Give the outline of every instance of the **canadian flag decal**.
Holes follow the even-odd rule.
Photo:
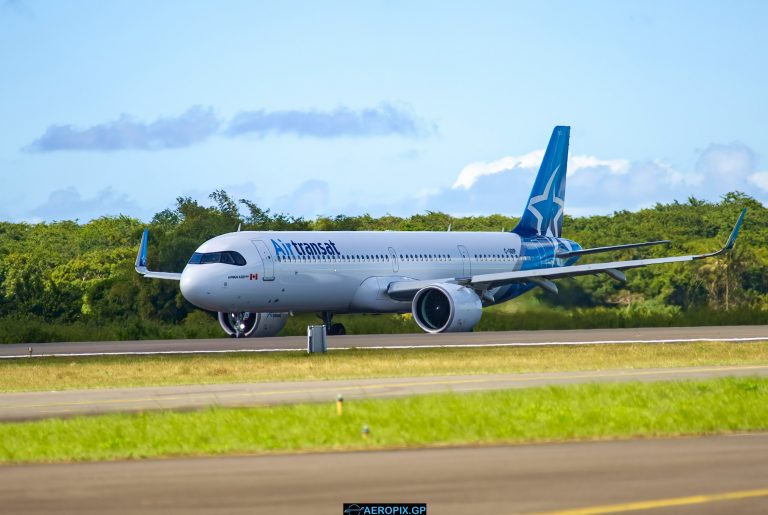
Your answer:
[[[253,273],[249,275],[249,280],[258,280],[258,273]]]

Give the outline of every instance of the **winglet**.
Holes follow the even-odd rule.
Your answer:
[[[718,251],[707,254],[699,255],[694,257],[694,259],[698,259],[712,257],[717,256],[726,252],[733,249],[746,213],[747,208],[743,208],[731,233],[725,245]]]
[[[139,249],[135,263],[135,268],[137,272],[143,275],[147,273],[147,257],[148,235],[148,229],[145,227],[142,237]]]
[[[135,263],[135,270],[140,274],[146,278],[150,278],[171,280],[180,281],[182,273],[162,272],[148,271],[147,266],[148,229],[144,228],[142,237]]]
[[[735,225],[730,235],[724,248],[725,250],[729,250],[733,248],[737,237],[745,216],[747,208],[743,208]]]

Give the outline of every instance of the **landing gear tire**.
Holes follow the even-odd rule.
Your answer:
[[[331,336],[338,336],[346,334],[346,330],[343,324],[339,323],[332,323],[328,329],[327,334]]]

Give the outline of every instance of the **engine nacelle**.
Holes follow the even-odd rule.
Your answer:
[[[412,314],[418,325],[425,331],[430,333],[453,332],[469,332],[478,323],[482,315],[482,303],[480,298],[473,290],[457,284],[447,283],[441,283],[428,286],[418,291],[412,302]]]
[[[236,335],[235,326],[239,324],[241,335],[245,337],[267,337],[276,336],[283,328],[286,325],[289,315],[288,313],[254,313],[246,312],[241,314],[233,313],[219,312],[218,315],[219,322],[222,328],[228,335],[232,336]]]

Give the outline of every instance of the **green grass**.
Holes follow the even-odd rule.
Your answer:
[[[343,417],[336,416],[334,404],[281,406],[265,408],[212,408],[196,412],[152,412],[0,424],[0,462],[115,460],[171,456],[424,447],[446,445],[465,445],[709,434],[768,429],[768,378],[726,378],[713,380],[651,383],[591,384],[467,394],[441,394],[389,400],[347,401]],[[371,428],[367,440],[360,435],[363,424]]]
[[[768,342],[732,343],[702,342],[679,344],[634,344],[525,347],[452,348],[397,350],[362,350],[334,351],[324,355],[307,355],[301,352],[251,353],[194,355],[127,356],[60,358],[27,358],[0,361],[0,391],[20,391],[165,385],[339,379],[357,378],[557,371],[719,365],[743,365],[768,364]]]

